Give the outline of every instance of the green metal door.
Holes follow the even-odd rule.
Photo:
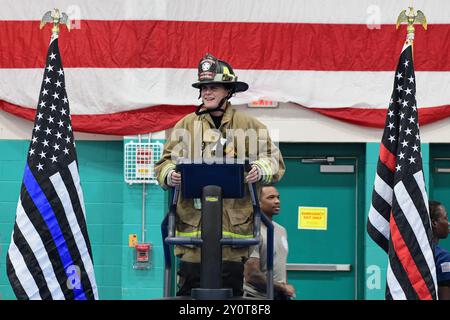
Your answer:
[[[358,189],[360,182],[358,163],[361,163],[362,150],[358,148],[356,154],[350,150],[346,153],[349,146],[318,145],[281,145],[286,164],[286,174],[282,180],[277,186],[281,195],[281,213],[274,219],[287,228],[289,245],[288,268],[288,281],[296,287],[298,300],[358,299],[358,276],[359,262],[358,251],[362,223],[358,224],[358,217],[361,198],[358,194]],[[308,224],[299,227],[299,207],[310,207],[327,208],[325,228],[319,229],[307,229]],[[324,214],[320,220],[325,223]],[[323,213],[324,209],[318,209]]]
[[[450,144],[437,144],[430,146],[431,163],[430,164],[430,186],[429,199],[441,202],[445,206],[448,212],[450,212]],[[450,236],[446,239],[439,240],[439,245],[450,251]]]

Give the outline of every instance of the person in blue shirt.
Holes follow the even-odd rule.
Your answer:
[[[445,208],[439,201],[429,201],[430,218],[431,220],[433,235],[433,242],[435,245],[435,251],[434,253],[436,266],[438,287],[438,294],[439,300],[450,300],[450,252],[438,245],[440,239],[444,239],[448,237],[449,231],[449,225],[447,213]]]

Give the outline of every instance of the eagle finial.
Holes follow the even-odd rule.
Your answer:
[[[397,19],[396,28],[397,30],[401,23],[405,22],[409,25],[407,26],[408,40],[412,41],[414,38],[414,24],[418,24],[416,23],[422,24],[422,25],[426,31],[427,29],[427,23],[426,18],[424,14],[421,10],[417,10],[417,13],[414,12],[414,8],[413,7],[409,7],[409,12],[410,13],[406,14],[406,10],[403,10],[399,15]]]
[[[55,8],[54,10],[46,12],[42,18],[41,21],[40,25],[40,29],[42,29],[46,23],[53,23],[53,26],[52,31],[53,35],[58,35],[60,30],[59,28],[59,24],[65,24],[70,32],[70,22],[69,18],[67,14],[63,12],[60,12],[59,9]]]

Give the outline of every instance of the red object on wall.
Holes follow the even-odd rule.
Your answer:
[[[149,260],[149,253],[151,246],[149,243],[145,243],[141,244],[137,244],[135,247],[136,251],[136,262],[148,262]]]

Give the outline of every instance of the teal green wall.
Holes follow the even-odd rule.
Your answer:
[[[162,296],[163,276],[163,258],[161,242],[160,224],[165,213],[165,193],[157,186],[149,184],[146,199],[146,241],[153,244],[152,267],[148,270],[133,270],[133,249],[128,247],[128,234],[136,233],[141,241],[142,185],[129,185],[124,182],[123,173],[123,141],[77,141],[77,150],[79,162],[79,170],[85,201],[88,230],[93,252],[95,272],[100,299],[150,299]],[[7,280],[5,262],[14,221],[29,141],[0,140],[0,231],[0,299],[14,299],[14,295]]]
[[[0,299],[10,299],[14,297],[13,293],[6,275],[6,254],[8,249],[13,228],[16,208],[20,191],[22,176],[25,164],[25,159],[28,149],[29,141],[4,141],[0,140],[0,228]]]
[[[149,242],[152,244],[151,263],[151,268],[147,270],[139,270],[133,269],[133,265],[134,249],[128,247],[128,236],[131,234],[137,234],[139,243],[142,241],[142,211],[143,189],[142,184],[133,184],[131,185],[123,183],[123,204],[124,204],[123,217],[122,242],[125,244],[122,248],[122,256],[123,260],[121,273],[122,279],[122,299],[144,299],[161,298],[163,295],[163,287],[164,263],[161,233],[161,223],[165,214],[167,199],[167,194],[157,185],[150,184],[146,185],[145,210],[145,242]],[[125,139],[124,144],[130,141]],[[152,142],[157,142],[157,140],[152,140]]]
[[[386,276],[387,256],[385,252],[372,241],[366,232],[364,232],[365,242],[365,266],[366,270],[365,293],[365,299],[371,300],[374,299],[384,299],[384,295]],[[367,218],[371,203],[371,196],[373,189],[373,185],[375,178],[379,152],[379,143],[368,143],[366,146],[366,164],[365,168],[366,172],[366,187],[365,191],[366,197],[366,204],[365,211],[366,215],[365,224],[365,229],[367,225]]]
[[[121,299],[121,250],[123,244],[120,237],[122,225],[123,201],[122,191],[123,187],[123,154],[121,141],[105,142],[79,141],[77,145],[80,178],[84,195],[88,229],[93,252],[95,272],[100,299]]]
[[[163,273],[164,263],[161,236],[161,224],[164,214],[165,194],[159,186],[153,185],[146,186],[147,193],[145,211],[146,218],[145,229],[145,242],[150,242],[152,246],[151,268],[147,270],[139,270],[133,269],[134,249],[128,247],[128,238],[129,234],[137,234],[139,243],[142,241],[142,184],[125,185],[123,192],[124,207],[125,207],[123,218],[122,241],[125,245],[122,248],[122,254],[123,262],[121,271],[122,281],[122,299],[143,299],[160,298],[163,294],[162,288],[163,284]]]
[[[123,150],[125,141],[77,141],[77,147],[81,179],[85,200],[88,228],[94,256],[94,264],[100,299],[149,299],[162,297],[163,273],[164,266],[160,226],[166,210],[167,194],[156,185],[147,185],[145,216],[146,242],[152,243],[151,268],[147,270],[133,270],[133,249],[128,247],[128,234],[136,234],[141,242],[142,184],[127,185],[123,178]],[[15,299],[6,276],[5,259],[12,231],[28,145],[29,141],[7,140],[0,140],[0,299]],[[364,275],[360,279],[363,287],[364,299],[384,299],[387,256],[366,234],[365,225],[369,211],[379,149],[379,143],[366,143],[361,184],[364,184],[362,225],[361,234],[362,239],[360,257],[363,257]],[[422,143],[423,164],[427,188],[438,178],[432,178],[430,185],[430,146]],[[446,146],[433,146],[435,156],[450,156],[450,149]],[[310,152],[315,152],[313,147]]]
[[[365,272],[365,300],[385,300],[386,273],[388,258],[386,253],[372,241],[372,240],[365,231],[364,233],[365,241],[365,249],[364,249],[366,274]],[[366,148],[366,167],[365,165],[366,185],[365,193],[366,197],[366,204],[365,213],[366,211],[365,228],[367,224],[367,216],[370,208],[373,185],[375,178],[379,152],[379,143],[367,143]],[[422,144],[422,157],[426,188],[429,192],[430,171],[429,169],[430,149],[430,144]]]

